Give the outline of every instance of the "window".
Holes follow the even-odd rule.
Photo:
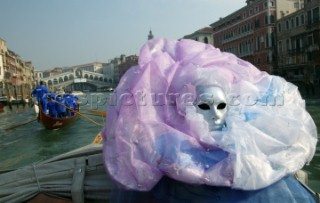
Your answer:
[[[268,23],[269,19],[268,21],[269,17],[267,14],[265,17],[265,25],[270,24]]]
[[[296,48],[296,41],[297,40],[293,39],[291,41],[291,46],[292,50],[295,50]]]
[[[313,37],[314,36],[310,35],[308,37],[308,45],[313,45]]]
[[[260,20],[258,19],[256,19],[255,24],[255,28],[259,28],[260,26]]]
[[[281,27],[281,23],[279,23],[278,26],[278,32],[281,32],[282,31]]]
[[[286,24],[286,28],[288,31],[289,27],[289,21],[287,19]]]
[[[305,24],[305,20],[304,15],[301,15],[300,17],[301,25],[304,25]]]
[[[299,17],[297,15],[296,20],[296,26],[299,26]]]
[[[276,16],[272,15],[270,17],[270,23],[275,23],[275,17]]]
[[[313,9],[313,23],[319,22],[319,7],[317,7]]]
[[[206,36],[204,39],[204,43],[208,44],[208,38]]]
[[[282,41],[279,41],[278,44],[279,45],[278,48],[278,52],[281,53],[282,53]]]
[[[292,28],[296,27],[294,25],[294,19],[291,19],[291,28]]]
[[[312,24],[312,14],[310,9],[308,12],[307,10],[307,22],[308,24]]]
[[[289,40],[288,38],[286,41],[286,48],[288,52],[290,49]]]
[[[296,39],[296,50],[299,51],[300,51],[300,40],[298,39]]]

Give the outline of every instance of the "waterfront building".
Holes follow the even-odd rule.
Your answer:
[[[307,44],[307,53],[308,67],[310,71],[314,76],[315,82],[320,83],[320,10],[320,0],[304,0],[305,6],[304,8],[306,13],[307,19],[306,25],[307,39],[306,38]]]
[[[24,61],[18,54],[11,50],[7,46],[7,42],[0,38],[0,96],[5,96],[9,93],[15,97],[21,94],[22,88],[25,91],[29,92],[34,85],[34,68],[31,61]]]
[[[295,12],[280,19],[277,23],[277,44],[278,62],[276,74],[278,74],[284,77],[288,80],[295,83],[303,83],[303,76],[308,73],[315,76],[314,78],[318,83],[320,75],[320,49],[319,51],[320,43],[320,16],[319,12],[320,6],[320,0],[305,0],[303,8]]]
[[[213,39],[213,32],[211,27],[205,27],[203,28],[198,30],[191,34],[187,35],[182,38],[186,39],[190,39],[212,45],[214,44]]]
[[[122,77],[127,70],[134,66],[138,65],[138,58],[140,58],[136,55],[129,55],[131,56],[126,56],[124,61],[119,65],[119,74],[120,78]]]
[[[2,91],[1,91],[4,85],[5,75],[5,71],[4,67],[5,63],[5,53],[7,52],[7,48],[6,41],[5,41],[0,38],[0,93],[1,97]]]
[[[276,65],[276,54],[275,49],[276,41],[275,26],[276,20],[301,8],[303,4],[303,0],[246,0],[247,5],[219,20],[210,25],[213,30],[214,46],[221,49],[223,51],[230,52],[245,60],[250,62],[261,70],[271,73]]]
[[[298,10],[298,11],[286,16],[281,19],[276,23],[277,31],[277,67],[274,73],[283,77],[292,82],[302,80],[303,76],[303,70],[306,66],[308,61],[307,54],[307,49],[308,45],[307,39],[308,35],[306,31],[306,18],[305,11],[302,9]]]

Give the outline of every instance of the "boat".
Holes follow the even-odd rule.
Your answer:
[[[79,96],[83,96],[86,94],[81,91],[73,91],[70,93],[79,97]]]
[[[102,144],[91,144],[41,162],[30,165],[14,170],[4,171],[0,171],[0,202],[49,202],[57,203],[86,202],[112,202],[112,192],[116,187],[112,180],[105,170],[103,161]],[[309,192],[316,197],[319,197],[317,193],[308,188]],[[308,187],[296,176],[297,180],[306,188]],[[299,170],[300,176],[302,172],[304,179],[306,172]]]
[[[51,117],[48,115],[44,113],[42,108],[39,108],[40,112],[39,113],[40,121],[44,126],[46,128],[50,130],[54,129],[58,129],[63,127],[67,125],[73,121],[75,120],[78,115],[79,109],[79,105],[76,109],[75,113],[70,117],[60,118],[55,118]]]

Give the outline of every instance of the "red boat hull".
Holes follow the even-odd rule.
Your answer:
[[[45,128],[49,129],[49,130],[62,128],[70,123],[75,120],[78,115],[79,114],[75,113],[79,111],[78,107],[77,109],[73,116],[64,118],[53,118],[48,115],[46,115],[43,111],[41,107],[39,109],[40,122],[44,125]]]

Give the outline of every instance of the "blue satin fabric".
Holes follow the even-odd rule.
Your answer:
[[[117,203],[127,202],[138,203],[194,203],[314,203],[316,202],[312,194],[298,181],[292,176],[286,176],[286,177],[275,183],[265,188],[258,190],[248,191],[232,189],[228,187],[218,187],[202,185],[193,185],[182,183],[166,177],[162,178],[160,182],[149,192],[142,192],[123,190],[116,188],[112,191],[111,200],[110,202]]]

